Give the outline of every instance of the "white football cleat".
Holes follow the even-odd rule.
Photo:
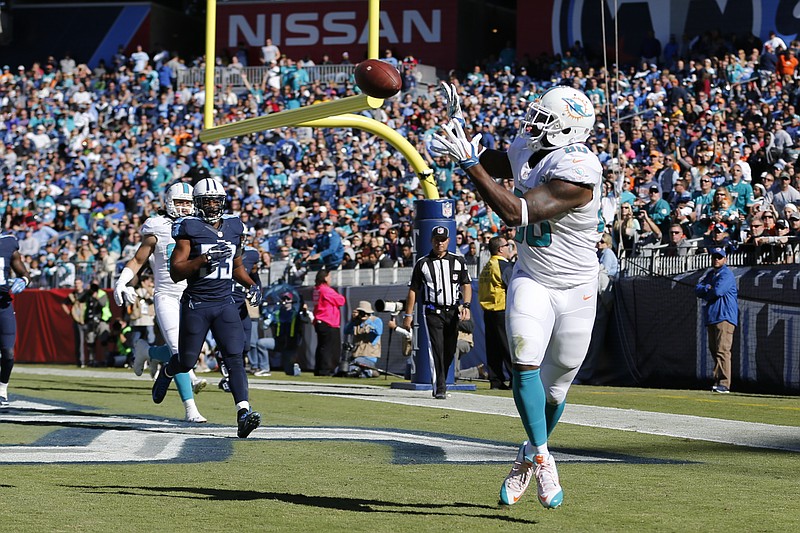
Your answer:
[[[552,509],[558,507],[563,502],[563,491],[560,484],[555,462],[554,458],[551,454],[546,457],[541,454],[537,454],[534,458],[535,467],[534,470],[534,476],[537,481],[537,490],[539,501],[545,508]]]
[[[149,359],[149,345],[146,340],[139,338],[134,345],[134,356],[132,368],[136,376],[141,376],[143,372],[145,362]]]
[[[198,411],[196,411],[192,414],[187,413],[186,417],[186,421],[192,423],[206,423],[207,419],[201,415]]]
[[[525,456],[525,450],[528,444],[527,440],[520,446],[517,457],[513,464],[510,472],[504,481],[500,493],[500,499],[503,504],[510,505],[517,503],[527,489],[532,477],[533,467],[533,462]]]
[[[205,379],[198,379],[192,382],[193,391],[195,395],[200,393],[201,391],[207,387],[208,383],[209,382]]]

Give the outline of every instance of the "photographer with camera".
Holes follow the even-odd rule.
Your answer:
[[[379,377],[379,371],[375,368],[378,360],[381,356],[381,338],[383,331],[383,321],[375,316],[371,304],[367,301],[360,301],[357,308],[353,311],[351,319],[345,326],[344,335],[353,335],[353,349],[349,375],[361,377]]]
[[[63,311],[73,318],[75,333],[75,343],[77,364],[81,367],[90,366],[97,366],[95,359],[96,344],[98,339],[104,344],[107,339],[110,331],[108,323],[111,314],[108,297],[104,291],[100,289],[97,281],[93,281],[88,289],[85,288],[82,279],[76,279],[74,291],[69,294],[62,304]],[[88,363],[85,355],[88,347]]]

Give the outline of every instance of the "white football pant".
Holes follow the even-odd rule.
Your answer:
[[[596,313],[597,281],[567,289],[555,289],[546,287],[533,280],[528,274],[518,268],[507,289],[506,324],[513,363],[540,367],[540,373],[548,403],[559,404],[565,400],[567,392],[585,357],[590,343]]]

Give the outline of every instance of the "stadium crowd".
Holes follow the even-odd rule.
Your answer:
[[[306,267],[359,268],[413,266],[413,203],[422,196],[418,177],[399,152],[383,140],[361,130],[284,128],[212,143],[199,143],[205,92],[201,85],[178,84],[178,72],[188,66],[183,57],[138,49],[128,57],[122,51],[92,70],[67,55],[28,65],[5,65],[0,76],[0,210],[4,230],[15,232],[34,287],[73,287],[76,279],[96,279],[106,288],[139,246],[139,225],[159,208],[164,189],[175,180],[195,182],[208,176],[220,179],[229,193],[228,210],[242,217],[265,268],[272,265],[292,281],[302,280]],[[754,262],[797,262],[796,238],[800,228],[800,176],[796,169],[800,117],[797,113],[799,41],[787,44],[773,34],[768,41],[710,33],[683,43],[646,42],[641,62],[618,69],[589,59],[579,42],[562,56],[529,58],[507,50],[449,81],[459,86],[469,135],[480,133],[485,146],[503,150],[515,136],[529,100],[556,83],[582,88],[596,106],[598,124],[588,144],[599,154],[607,178],[602,217],[618,255],[691,255],[712,245],[744,250]],[[456,199],[457,247],[470,265],[488,257],[485,246],[494,235],[515,235],[481,200],[453,162],[431,156],[425,146],[445,114],[439,87],[418,85],[413,57],[398,61],[389,52],[385,58],[403,71],[404,90],[371,115],[405,136],[428,161],[441,195]],[[298,62],[281,54],[269,62],[270,74],[256,87],[247,80],[243,92],[216,91],[217,124],[352,95],[358,91],[352,80],[310,81],[303,69],[314,64],[308,57]],[[241,71],[248,54],[237,51],[217,61],[219,67]],[[202,57],[188,64],[202,66]]]

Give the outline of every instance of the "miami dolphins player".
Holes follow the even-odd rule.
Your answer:
[[[22,292],[29,283],[29,274],[19,252],[19,242],[13,234],[8,233],[0,235],[0,407],[9,407],[8,394],[8,386],[14,363],[14,347],[16,339],[16,321],[11,296]],[[12,277],[12,273],[16,274],[16,278]]]
[[[530,104],[517,136],[507,151],[485,150],[479,145],[480,135],[468,140],[463,130],[463,117],[455,87],[447,85],[444,90],[451,119],[443,128],[445,135],[435,135],[438,144],[430,149],[453,158],[467,174],[485,201],[510,226],[518,226],[516,237],[519,257],[508,288],[507,305],[507,332],[512,349],[514,399],[528,438],[520,447],[515,461],[501,488],[501,503],[514,504],[523,495],[533,476],[536,480],[539,501],[546,508],[556,508],[563,502],[563,493],[553,456],[548,448],[548,439],[564,409],[567,392],[581,365],[588,348],[595,317],[598,264],[595,247],[604,229],[600,215],[601,183],[601,163],[583,143],[594,129],[595,115],[592,103],[581,91],[567,87],[551,88]],[[495,178],[514,178],[514,193],[495,182]]]
[[[173,282],[169,274],[169,257],[176,245],[172,235],[172,228],[178,218],[190,215],[194,212],[192,186],[186,183],[175,183],[168,188],[164,195],[165,214],[148,218],[141,227],[142,242],[135,255],[126,265],[120,274],[114,288],[114,299],[118,305],[131,304],[138,298],[133,287],[129,284],[148,260],[155,276],[154,304],[157,322],[167,343],[166,345],[150,347],[145,340],[139,340],[134,347],[134,356],[133,371],[138,376],[142,374],[144,363],[148,357],[166,363],[178,350],[178,344],[180,299],[186,287],[186,282]],[[175,376],[176,386],[185,409],[185,418],[187,422],[202,423],[208,421],[200,414],[194,399],[192,379],[190,373],[182,373]]]
[[[154,403],[162,403],[173,377],[194,367],[208,332],[212,332],[228,369],[230,389],[237,408],[238,437],[245,438],[260,425],[261,415],[250,408],[247,378],[243,362],[244,333],[238,306],[232,295],[235,281],[247,288],[246,296],[252,305],[260,304],[261,292],[242,264],[242,240],[244,225],[237,216],[223,214],[227,195],[221,182],[211,178],[204,178],[196,184],[193,193],[196,215],[179,219],[174,226],[172,235],[177,244],[170,258],[170,274],[174,282],[187,281],[187,287],[181,299],[179,350],[159,372],[154,383],[152,392]]]

